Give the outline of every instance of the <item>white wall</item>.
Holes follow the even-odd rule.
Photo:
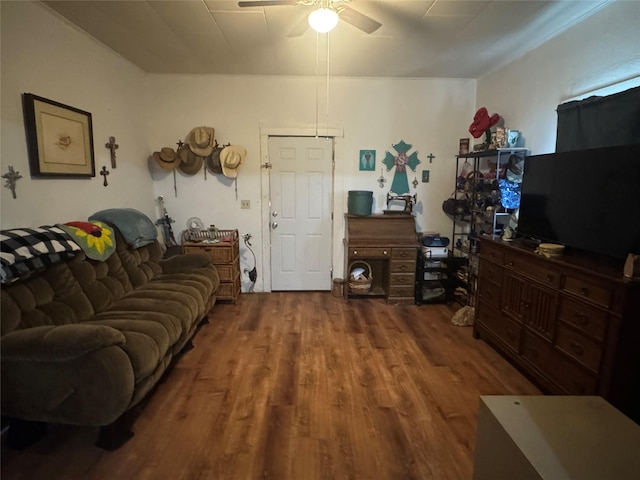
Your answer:
[[[157,151],[164,146],[174,147],[196,125],[214,126],[218,142],[243,145],[249,154],[240,169],[236,185],[221,175],[204,177],[203,170],[195,177],[176,172],[177,198],[174,193],[174,174],[162,170],[151,160],[149,167],[155,182],[155,193],[165,197],[169,212],[176,220],[175,233],[185,229],[187,218],[199,216],[205,224],[214,224],[220,228],[238,228],[241,234],[251,233],[257,257],[259,280],[255,291],[262,291],[262,275],[268,275],[268,239],[262,236],[262,223],[268,221],[262,210],[261,176],[267,152],[260,152],[261,131],[272,129],[294,134],[305,128],[315,132],[317,79],[309,78],[185,75],[149,75],[145,85],[149,151]],[[334,209],[333,264],[335,276],[342,277],[343,261],[344,214],[349,190],[372,190],[377,212],[383,209],[395,169],[383,172],[388,181],[382,190],[377,183],[386,150],[396,153],[392,146],[402,140],[412,145],[422,163],[408,175],[410,182],[416,177],[420,183],[415,191],[418,195],[417,222],[419,231],[437,231],[449,237],[453,226],[441,209],[442,203],[454,189],[455,159],[460,137],[470,137],[467,128],[475,106],[475,81],[456,79],[376,79],[332,78],[330,82],[328,120],[327,115],[324,79],[320,81],[319,132],[322,136],[328,127],[340,130],[345,134],[337,143],[334,191]],[[376,172],[362,172],[357,169],[360,149],[373,149],[377,151]],[[253,259],[243,247],[242,268],[253,266]],[[430,183],[421,183],[422,170],[430,170]],[[251,201],[251,210],[240,210],[240,199]],[[267,245],[265,259],[267,264],[263,265],[263,245]],[[243,288],[248,288],[247,278],[243,275]],[[431,164],[428,158],[429,154],[436,156]]]
[[[486,106],[491,113],[497,112],[503,116],[507,127],[521,130],[526,138],[526,145],[533,154],[555,152],[557,120],[556,107],[571,98],[606,86],[640,76],[640,1],[617,1],[518,60],[497,71],[478,79],[477,98],[478,106]]]
[[[17,199],[13,199],[8,188],[1,188],[1,228],[32,226],[85,219],[97,210],[118,207],[135,207],[153,218],[157,215],[153,195],[153,188],[146,161],[148,153],[143,120],[143,72],[91,38],[64,23],[37,2],[3,2],[1,6],[1,172],[6,173],[10,164],[23,176],[17,183]],[[36,179],[30,177],[21,100],[21,95],[26,91],[92,113],[96,173],[105,165],[110,171],[107,188],[100,175],[90,179]],[[118,144],[116,169],[111,169],[109,152],[104,146],[110,136],[115,136]]]
[[[324,84],[308,78],[147,75],[117,55],[59,19],[39,4],[30,2],[1,2],[2,95],[1,114],[1,169],[4,174],[10,164],[24,176],[18,181],[16,201],[7,188],[1,188],[1,227],[6,228],[82,219],[99,209],[123,206],[138,208],[154,219],[158,214],[153,199],[163,194],[178,234],[191,215],[222,228],[237,228],[243,233],[252,233],[260,271],[262,245],[269,241],[261,235],[262,216],[261,165],[267,152],[260,152],[260,131],[315,128],[317,87],[320,94],[320,134],[325,126],[343,131],[336,154],[334,245],[334,267],[338,276],[342,271],[343,218],[349,189],[373,190],[378,211],[383,207],[392,172],[385,172],[388,186],[380,190],[377,181],[385,151],[401,140],[411,143],[422,161],[415,174],[420,181],[423,168],[431,171],[431,182],[418,185],[417,221],[419,230],[435,230],[449,236],[451,224],[440,208],[443,200],[451,193],[458,139],[465,136],[476,106],[486,105],[490,111],[502,114],[508,127],[522,129],[529,147],[536,154],[555,149],[555,107],[563,101],[581,93],[640,74],[639,28],[640,2],[616,2],[584,22],[503,69],[479,79],[477,93],[475,80],[331,78],[328,120],[325,116]],[[113,134],[119,143],[118,166],[109,176],[109,187],[103,187],[101,176],[90,180],[30,179],[20,96],[28,91],[93,113],[96,169],[109,164],[109,153],[103,144]],[[177,173],[177,198],[173,193],[173,176],[160,170],[150,158],[152,152],[175,144],[197,125],[215,126],[217,140],[246,146],[249,154],[237,180],[237,199],[233,182],[215,175],[188,177]],[[376,149],[379,158],[376,172],[358,172],[357,161],[359,149]],[[251,200],[252,209],[240,210],[240,199]],[[253,262],[243,247],[243,268]],[[436,155],[431,165],[426,155]]]

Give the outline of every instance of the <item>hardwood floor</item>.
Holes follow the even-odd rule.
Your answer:
[[[135,437],[117,451],[109,452],[93,446],[98,429],[61,426],[50,427],[48,435],[25,451],[2,450],[2,480],[149,479],[267,479],[286,480],[339,479],[471,479],[479,396],[485,394],[537,394],[541,393],[483,341],[473,339],[471,328],[450,325],[451,311],[446,305],[390,306],[380,299],[337,299],[328,292],[290,293],[242,294],[237,305],[217,303],[210,314],[210,323],[202,327],[194,340],[195,348],[181,357],[166,381],[161,384],[134,424]]]

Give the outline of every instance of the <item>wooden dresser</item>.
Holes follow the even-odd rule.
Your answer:
[[[585,257],[574,255],[548,259],[533,252],[532,248],[483,237],[480,247],[478,297],[474,330],[475,336],[486,339],[534,379],[544,390],[554,394],[585,395],[601,395],[637,422],[640,422],[640,281],[632,281],[622,276],[622,268],[599,263]]]
[[[183,241],[182,246],[182,251],[187,254],[188,252],[205,254],[210,257],[218,272],[220,279],[220,285],[216,294],[217,300],[230,300],[235,304],[241,291],[239,253],[239,240],[238,229],[234,230],[219,230],[216,234],[217,243],[205,243],[211,238],[206,238],[199,241]]]
[[[344,294],[347,299],[356,296],[384,296],[389,304],[414,304],[416,261],[418,243],[414,216],[405,214],[397,214],[358,216],[345,214],[345,283]],[[351,265],[357,261],[363,261],[371,267],[372,281],[370,290],[366,293],[350,291],[348,284]]]

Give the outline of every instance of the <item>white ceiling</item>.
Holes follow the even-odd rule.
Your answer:
[[[306,76],[326,73],[325,57],[329,54],[329,68],[332,76],[399,77],[456,77],[477,78],[526,53],[590,15],[613,0],[565,0],[561,1],[505,0],[353,0],[347,6],[382,23],[382,27],[369,35],[342,21],[329,35],[329,48],[327,53],[326,37],[308,29],[299,37],[290,36],[313,8],[306,5],[239,8],[236,0],[196,0],[62,1],[55,0],[41,2],[148,73],[242,74]]]

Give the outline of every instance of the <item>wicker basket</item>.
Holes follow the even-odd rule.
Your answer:
[[[220,229],[213,232],[207,229],[197,231],[191,230],[184,230],[182,233],[182,242],[198,242],[216,239],[220,241],[235,241],[238,235],[238,231],[235,229]]]
[[[368,293],[371,287],[372,282],[373,278],[371,266],[365,261],[360,260],[353,262],[349,265],[348,273],[349,273],[348,285],[350,293],[355,294],[364,294]],[[365,278],[354,279],[351,275],[351,271],[357,266],[364,267],[365,271],[363,275],[361,275]]]

